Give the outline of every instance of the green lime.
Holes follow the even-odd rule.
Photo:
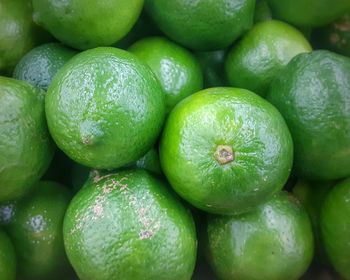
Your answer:
[[[271,20],[272,18],[272,13],[270,8],[267,2],[267,0],[257,0],[255,8],[254,21],[255,23],[264,21]]]
[[[313,49],[300,31],[289,25],[279,21],[271,20],[256,24],[252,30],[244,36],[242,40],[233,46],[227,57],[225,65],[227,77],[232,86],[244,88],[264,96],[270,85],[273,79],[288,63],[293,57],[300,53],[309,52]]]
[[[271,195],[280,190],[286,182],[292,167],[293,146],[291,137],[286,124],[277,110],[269,103],[260,97],[246,90],[231,88],[211,88],[199,92],[180,102],[170,114],[164,129],[160,145],[160,159],[163,172],[176,192],[182,197],[196,207],[205,211],[220,214],[235,214],[250,210],[269,199]]]
[[[55,0],[33,0],[33,7],[34,11],[33,15],[34,21],[48,30],[59,40],[69,46],[79,49],[86,49],[101,46],[109,46],[121,39],[130,31],[140,15],[143,5],[144,0],[103,0],[99,1],[89,0],[80,0],[60,1],[59,3]]]
[[[18,279],[63,279],[64,272],[69,270],[69,264],[65,254],[63,240],[62,228],[64,215],[70,200],[70,195],[67,189],[63,186],[57,183],[49,181],[41,181],[36,184],[36,188],[27,196],[20,200],[17,204],[14,218],[7,228],[10,236],[14,242],[14,244],[18,258]]]
[[[0,104],[1,108],[0,115],[0,176],[0,202],[14,199],[19,197],[26,193],[37,180],[43,175],[49,164],[53,156],[54,150],[47,128],[44,109],[44,91],[34,87],[25,82],[9,78],[0,77]]]
[[[195,52],[195,56],[196,56],[201,66],[203,72],[204,78],[204,88],[217,87],[228,86],[228,81],[224,69],[224,64],[227,53],[227,49],[221,50],[205,52]]]
[[[259,279],[280,280],[292,280],[299,279],[307,269],[312,260],[313,252],[313,237],[310,222],[307,214],[298,201],[294,197],[287,193],[282,192],[275,195],[271,200],[256,208],[253,212],[235,216],[209,216],[207,230],[207,245],[209,253],[209,258],[216,274],[222,279],[259,280]]]
[[[315,261],[321,264],[326,264],[327,262],[321,238],[320,227],[320,219],[321,207],[330,189],[334,182],[308,182],[303,180],[299,180],[293,189],[293,193],[299,200],[306,210],[309,215],[310,219],[313,229],[315,240]]]
[[[0,228],[0,272],[1,280],[15,280],[16,278],[16,257],[14,248],[9,238],[6,233],[2,230]]]
[[[165,117],[165,98],[159,83],[149,67],[135,56],[125,51],[109,47],[105,47],[85,51],[77,55],[64,65],[54,78],[48,90],[46,98],[46,114],[49,128],[52,136],[58,145],[71,159],[89,167],[101,169],[108,169],[121,167],[140,158],[153,146],[160,132]]]
[[[73,199],[67,211],[64,222],[64,241],[67,254],[80,280],[91,279],[107,280],[120,279],[130,280],[145,279],[190,279],[194,269],[197,245],[195,227],[190,212],[183,207],[179,201],[172,196],[165,185],[142,170],[130,170],[117,173],[112,173],[89,180]]]
[[[2,0],[0,3],[0,31],[0,74],[6,74],[11,75],[14,67],[21,58],[25,54],[36,45],[49,39],[49,35],[33,23],[32,18],[32,8],[31,1],[23,0],[9,0],[11,1]]]
[[[350,211],[350,179],[347,179],[333,187],[327,196],[322,206],[320,223],[323,243],[328,257],[335,270],[345,279],[350,279],[350,268],[349,264],[350,260],[350,223],[349,219]]]
[[[14,72],[13,77],[16,79],[23,80],[46,91],[52,80],[54,76],[57,72],[68,60],[74,56],[77,52],[62,45],[58,43],[50,43],[39,46],[33,49],[22,58],[16,66]]]
[[[278,108],[288,124],[294,141],[295,151],[295,167],[299,176],[317,180],[333,180],[343,178],[350,175],[350,59],[327,51],[315,51],[309,54],[301,54],[295,57],[280,73],[274,81],[268,94],[267,99]]]
[[[278,18],[285,21],[297,26],[302,26],[315,27],[324,25],[330,23],[338,18],[343,15],[346,11],[350,10],[350,1],[348,0],[278,0],[267,0],[270,7],[274,15]]]
[[[150,66],[150,67],[160,82],[165,96],[166,106],[167,112],[170,112],[175,105],[181,100],[203,88],[203,79],[201,69],[199,64],[195,57],[189,51],[165,38],[159,37],[149,37],[141,40],[132,45],[128,50]]]
[[[350,12],[334,22],[328,25],[314,30],[312,34],[313,41],[316,47],[323,49],[327,49],[338,53],[343,55],[350,56]]]
[[[252,27],[254,14],[255,0],[198,0],[194,1],[182,0],[145,0],[145,8],[148,13],[162,31],[173,40],[191,49],[205,51],[222,49],[227,47],[241,35]]]

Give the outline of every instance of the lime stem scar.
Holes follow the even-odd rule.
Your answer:
[[[214,156],[217,162],[222,165],[226,164],[230,162],[234,161],[235,157],[234,152],[231,146],[225,145],[219,145],[216,150],[214,154]]]

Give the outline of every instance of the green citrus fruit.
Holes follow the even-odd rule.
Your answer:
[[[189,51],[165,38],[159,37],[149,37],[141,40],[132,45],[128,50],[135,55],[148,64],[160,82],[165,96],[167,111],[169,113],[178,102],[191,94],[192,94],[203,88],[203,79],[201,69],[199,64],[195,57]]]
[[[248,211],[270,198],[272,194],[280,190],[286,181],[291,170],[293,150],[291,137],[287,127],[282,117],[274,107],[262,98],[246,90],[231,88],[211,88],[197,93],[180,102],[170,114],[164,129],[160,145],[160,160],[163,171],[175,191],[186,200],[196,207],[209,212],[221,214],[234,214]]]
[[[209,257],[214,270],[220,279],[260,280],[292,280],[299,279],[307,269],[312,260],[313,252],[313,237],[310,222],[307,214],[298,201],[288,193],[283,192],[276,195],[268,202],[256,208],[253,212],[235,216],[209,216],[208,220],[207,233]]]
[[[9,238],[6,233],[2,230],[0,228],[0,275],[2,280],[15,280],[16,278],[16,257],[14,248]]]
[[[49,181],[41,181],[36,184],[36,188],[27,196],[22,199],[17,203],[15,216],[7,228],[10,236],[14,242],[14,244],[18,258],[18,271],[19,279],[61,279],[65,271],[68,270],[69,264],[65,254],[63,240],[62,228],[64,215],[70,200],[70,195],[67,189],[63,186],[57,183]]]
[[[216,50],[218,51],[202,52],[195,52],[195,56],[196,56],[201,66],[203,72],[204,78],[204,88],[228,86],[228,83],[224,69],[224,64],[227,54],[227,50]]]
[[[33,183],[37,181],[44,173],[48,166],[53,156],[54,150],[47,128],[44,109],[44,91],[34,87],[27,83],[22,81],[18,81],[10,78],[0,77],[0,104],[1,108],[0,115],[0,186],[0,202],[2,202],[20,197],[30,189]]]
[[[46,98],[46,113],[48,124],[51,134],[59,147],[71,158],[79,163],[93,168],[104,169],[117,168],[140,158],[153,146],[160,132],[164,120],[165,108],[164,95],[159,83],[149,67],[135,56],[125,51],[109,47],[88,50],[77,55],[64,65],[54,78],[48,90]]]
[[[314,43],[318,48],[330,50],[338,53],[343,55],[350,56],[350,12],[349,12],[336,21],[328,25],[314,30],[312,36]]]
[[[49,39],[49,35],[32,22],[32,8],[31,1],[23,0],[13,0],[9,1],[3,0],[0,3],[0,70],[0,74],[6,74],[11,75],[14,67],[21,58],[25,54],[36,45]]]
[[[309,215],[310,219],[313,229],[315,240],[315,261],[321,264],[326,264],[327,262],[325,255],[324,249],[321,238],[320,227],[320,219],[321,207],[330,189],[333,184],[332,182],[308,182],[303,180],[299,180],[293,189],[293,193],[299,200],[306,210]]]
[[[136,22],[141,12],[144,0],[103,0],[99,1],[87,0],[74,0],[57,2],[56,0],[33,0],[34,17],[34,21],[48,30],[59,40],[69,46],[79,49],[86,49],[101,46],[108,46],[116,42],[125,36],[131,29]]]
[[[333,187],[327,196],[322,206],[320,223],[323,243],[328,257],[335,270],[345,279],[350,279],[350,268],[349,264],[350,260],[350,223],[349,219],[350,211],[350,179],[347,179]]]
[[[33,49],[22,58],[16,66],[14,72],[13,77],[16,79],[23,80],[46,91],[52,80],[52,79],[57,72],[68,60],[74,56],[77,52],[62,45],[58,43],[50,43],[39,46]]]
[[[227,47],[242,34],[251,28],[253,21],[255,2],[254,0],[198,0],[194,1],[182,0],[145,0],[145,8],[148,13],[162,31],[173,40],[187,47],[192,49],[205,51],[222,49]]]
[[[264,96],[270,85],[274,77],[284,68],[293,57],[300,53],[306,52],[310,52],[312,49],[309,43],[305,38],[300,31],[289,25],[279,21],[271,20],[256,24],[250,32],[245,35],[241,41],[234,45],[227,57],[225,65],[227,76],[229,81],[232,86],[244,88]]]
[[[267,0],[257,0],[255,8],[254,21],[255,23],[264,21],[271,20],[272,18],[272,13],[270,8],[267,2]]]
[[[143,5],[143,0],[101,0],[103,1],[82,0],[61,1],[58,4],[56,0],[33,0],[34,17],[34,21],[48,30],[59,40],[67,45],[77,49],[83,50],[100,46],[109,46],[121,39],[128,33],[136,22],[141,12]]]
[[[194,224],[190,212],[185,209],[178,200],[173,197],[165,185],[142,170],[130,170],[117,173],[112,173],[89,180],[73,199],[66,213],[64,224],[64,237],[66,252],[80,280],[91,279],[107,280],[120,279],[175,279],[190,279],[193,272],[196,258],[196,234]]]
[[[321,26],[330,23],[338,18],[343,15],[346,11],[350,10],[350,0],[283,0],[285,1],[277,0],[268,0],[268,3],[274,15],[278,18],[285,21],[297,26],[307,26],[312,27]]]
[[[297,56],[284,68],[273,82],[267,97],[269,101],[277,107],[285,118],[293,137],[295,148],[295,167],[299,176],[317,180],[333,180],[342,178],[350,175],[350,59],[327,51],[315,51],[309,54],[301,54]]]

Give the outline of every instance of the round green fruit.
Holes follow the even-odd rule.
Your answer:
[[[58,43],[50,43],[39,46],[33,49],[22,58],[16,66],[14,72],[13,77],[19,80],[23,80],[46,91],[52,80],[54,76],[61,67],[70,59],[74,56],[77,52],[62,45]]]
[[[202,89],[203,85],[203,75],[199,64],[195,57],[189,51],[165,38],[159,37],[149,37],[141,40],[133,44],[128,50],[150,66],[150,67],[160,82],[165,96],[166,106],[167,112],[170,112],[177,103],[186,97]]]
[[[147,12],[165,34],[173,40],[191,49],[205,51],[222,49],[227,47],[241,35],[252,27],[253,21],[255,2],[254,0],[199,0],[195,1],[181,0],[145,0],[145,7]]]
[[[346,12],[350,10],[350,1],[348,0],[278,0],[268,0],[268,3],[274,15],[278,18],[285,21],[297,26],[315,27],[324,25],[328,24],[337,19],[341,16]]]
[[[350,211],[350,179],[347,179],[338,184],[333,187],[327,196],[322,206],[321,213],[321,220],[320,220],[322,239],[327,255],[334,269],[341,275],[343,279],[350,279],[350,268],[349,264],[350,260],[350,223],[349,219]]]
[[[64,249],[62,228],[64,215],[70,200],[70,195],[67,189],[63,186],[57,183],[48,181],[41,181],[36,184],[36,188],[30,194],[19,201],[16,206],[16,212],[12,221],[8,226],[8,232],[14,244],[18,258],[18,279],[62,279],[64,273],[69,272],[69,264]]]
[[[48,30],[58,39],[62,42],[71,47],[83,50],[100,46],[109,46],[121,39],[128,33],[136,22],[141,12],[144,0],[102,0],[98,1],[90,0],[74,0],[57,2],[56,0],[33,0],[33,7],[34,11],[33,15],[34,21]]]
[[[350,59],[327,51],[315,51],[309,54],[301,54],[295,57],[280,73],[272,84],[267,99],[280,110],[288,125],[294,141],[295,153],[295,168],[299,176],[315,180],[333,180],[343,178],[350,175]]]
[[[273,20],[269,20],[256,24],[231,50],[228,54],[225,64],[226,72],[230,85],[236,87],[244,88],[250,90],[263,96],[265,95],[272,81],[294,56],[306,52],[310,52],[312,49],[309,43],[305,38],[300,31],[285,23]]]
[[[313,255],[313,237],[311,225],[307,214],[298,201],[288,193],[281,192],[275,195],[267,202],[259,206],[251,212],[236,216],[209,216],[207,223],[207,244],[209,260],[214,270],[220,279],[261,280],[295,280],[300,278],[310,265]]]
[[[2,280],[15,280],[16,278],[16,259],[15,250],[9,238],[6,233],[2,230],[0,228],[0,275]]]
[[[160,158],[162,169],[175,191],[186,200],[196,207],[208,212],[223,214],[235,214],[251,210],[259,204],[269,199],[271,195],[280,190],[286,182],[291,170],[293,150],[292,140],[286,124],[277,110],[269,103],[253,93],[243,89],[227,88],[211,88],[192,95],[178,104],[170,114],[164,129],[160,145]]]
[[[32,186],[44,173],[49,165],[54,153],[54,148],[49,135],[47,128],[44,109],[44,91],[34,87],[25,82],[9,78],[0,77],[0,104],[1,108],[0,115],[0,176],[0,202],[6,201],[18,198],[28,192]]]
[[[125,51],[109,47],[88,50],[77,55],[64,65],[54,78],[48,90],[46,98],[46,114],[49,128],[52,136],[60,148],[73,160],[89,167],[100,169],[109,169],[121,167],[142,157],[154,144],[160,132],[165,117],[165,107],[164,94],[159,83],[149,67],[135,56]]]
[[[195,264],[197,243],[194,223],[189,211],[184,208],[178,200],[174,198],[165,185],[142,170],[129,170],[95,177],[88,181],[73,199],[66,214],[64,224],[64,237],[66,252],[80,280],[93,279],[106,280],[123,279],[127,280],[148,279],[191,279]]]

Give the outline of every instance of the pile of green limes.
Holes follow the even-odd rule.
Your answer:
[[[0,280],[49,280],[53,279],[110,280],[180,280],[201,279],[247,280],[350,279],[350,0],[72,0],[0,0]]]

